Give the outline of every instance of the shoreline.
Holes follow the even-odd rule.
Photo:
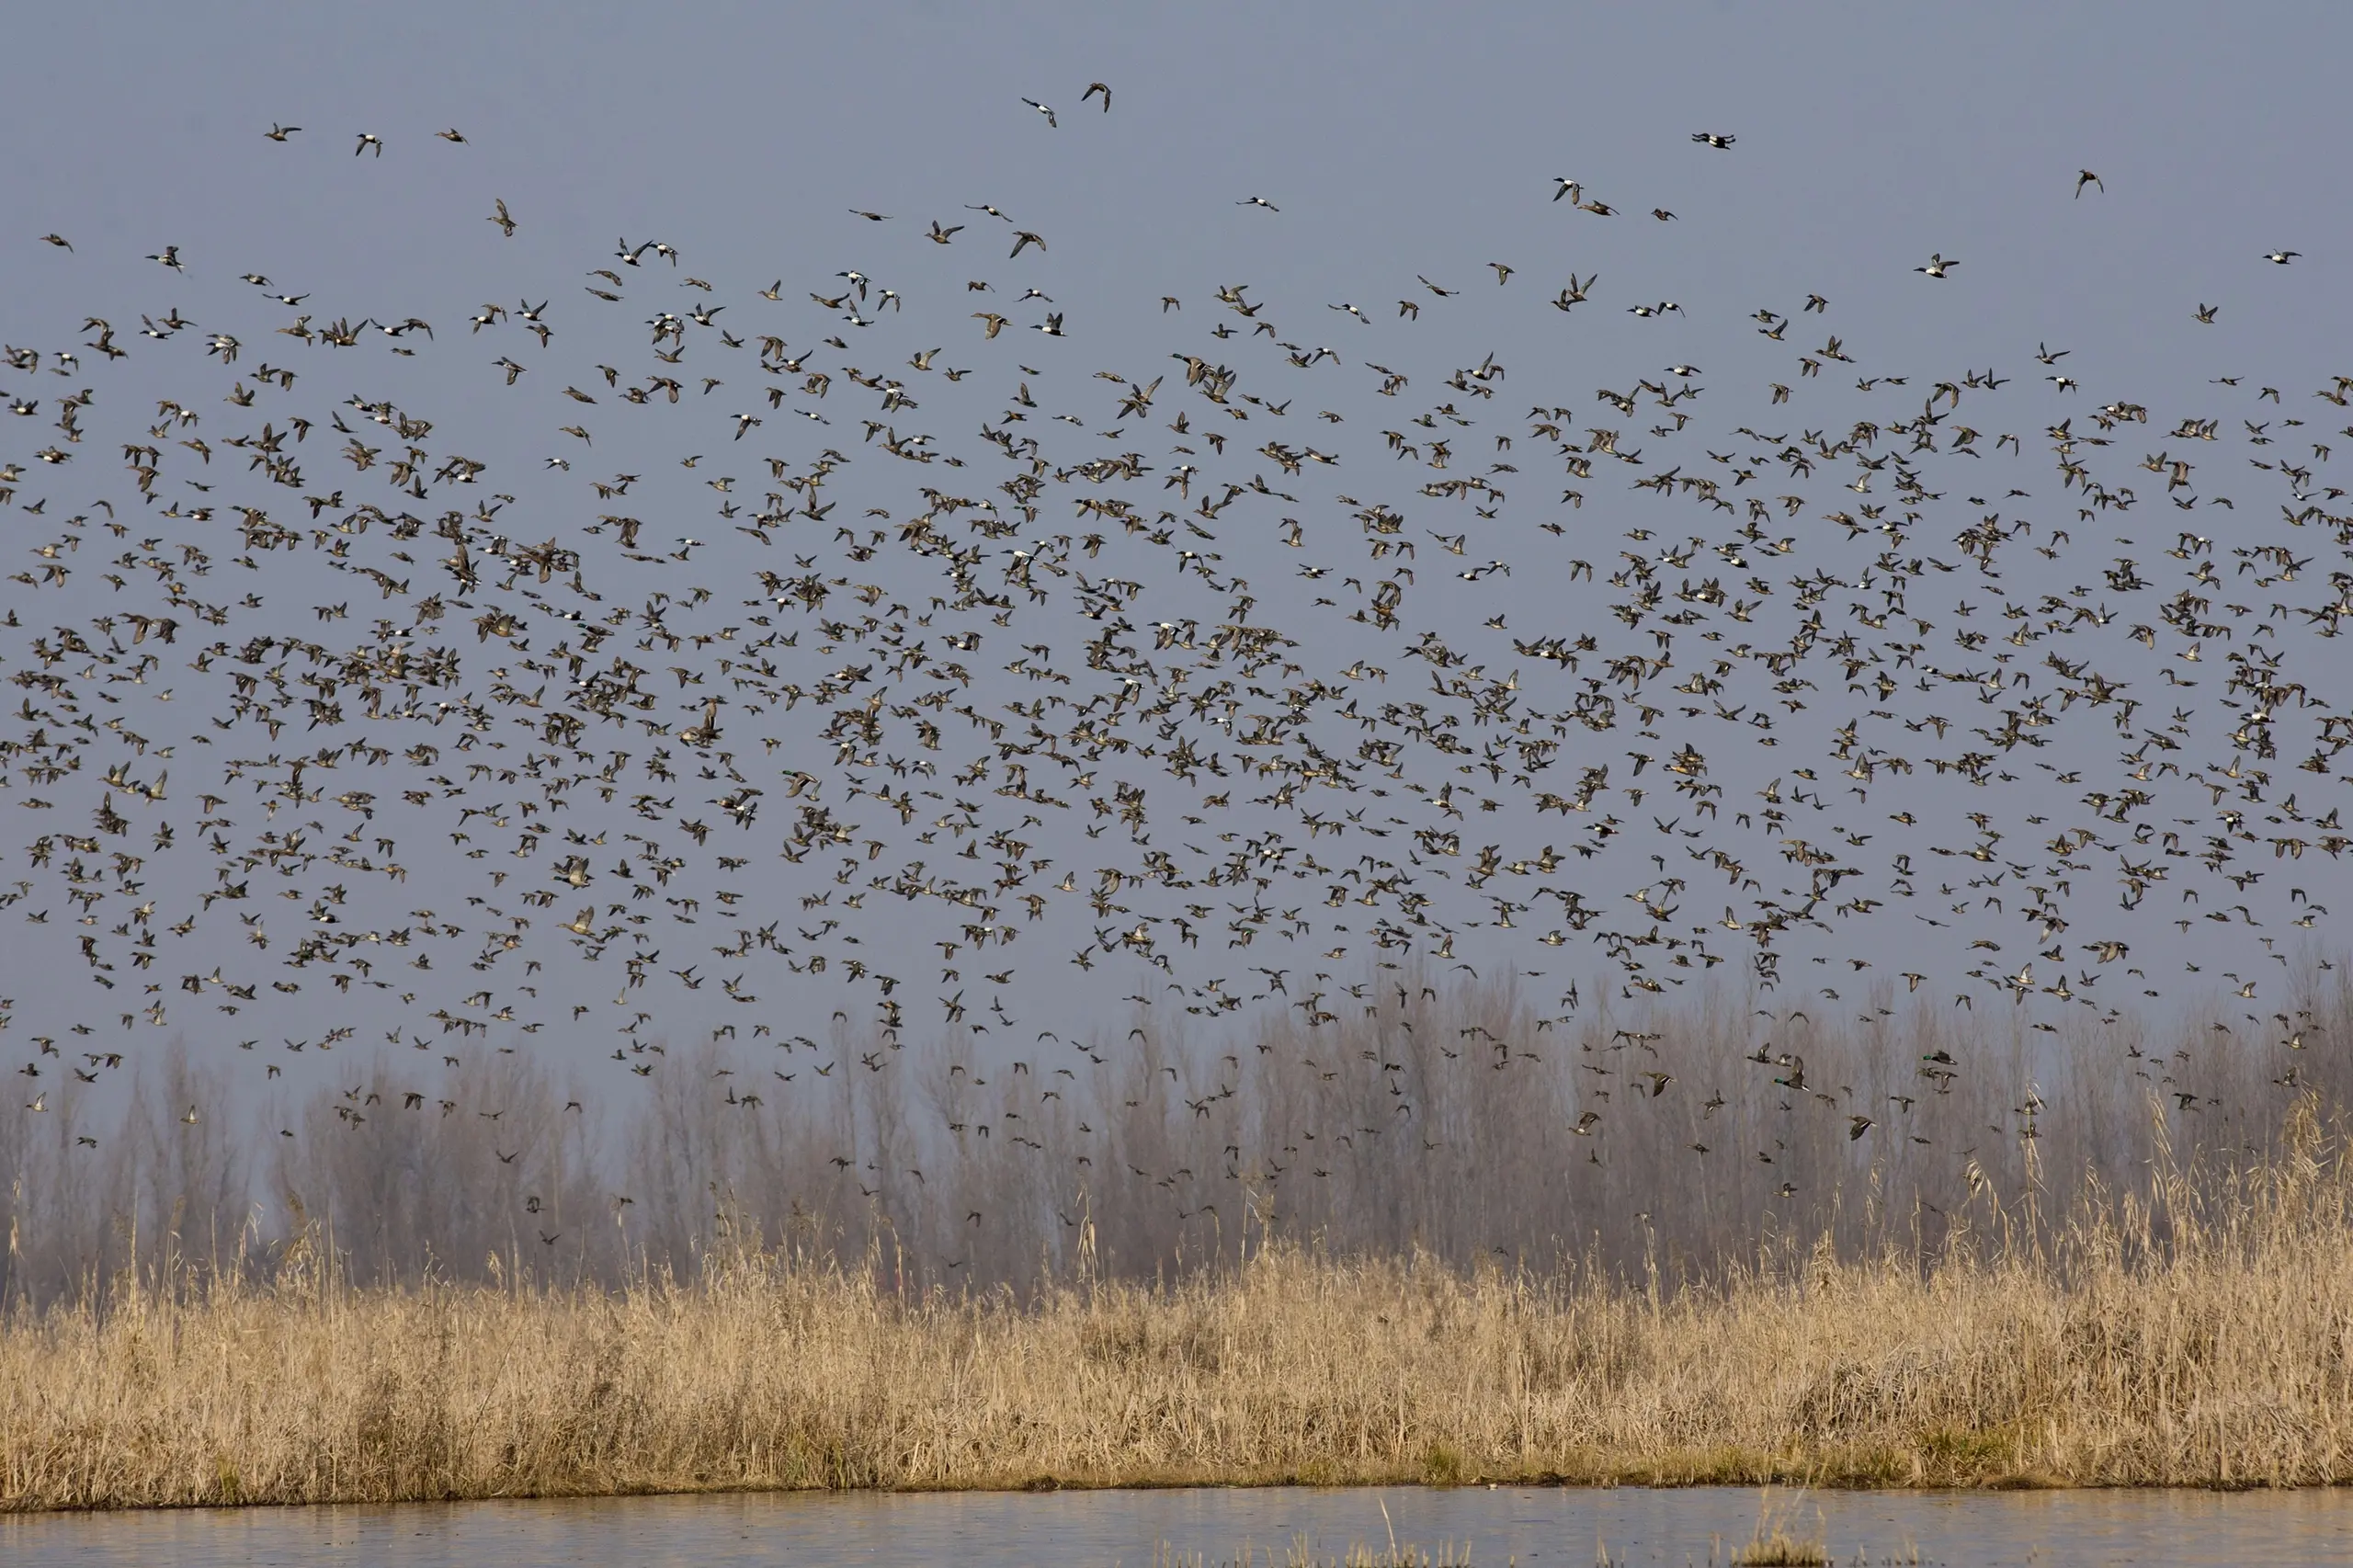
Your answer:
[[[1040,1476],[1026,1481],[836,1488],[813,1485],[688,1484],[620,1490],[285,1500],[198,1501],[42,1506],[0,1506],[0,1519],[209,1514],[243,1510],[288,1511],[314,1508],[392,1508],[435,1506],[585,1503],[688,1498],[1019,1496],[1061,1494],[1152,1494],[1191,1491],[1259,1493],[1288,1490],[1337,1494],[1354,1492],[1555,1491],[1566,1493],[1745,1491],[1787,1492],[1799,1496],[1962,1496],[2014,1493],[2184,1494],[2237,1496],[2268,1492],[2283,1495],[2336,1492],[2353,1485],[2353,1472],[2345,1479],[2292,1483],[2073,1482],[2040,1476],[2007,1475],[1970,1483],[1881,1483],[1807,1479],[1791,1473],[1750,1480],[1722,1477],[1578,1479],[1554,1474],[1444,1483],[1415,1477],[1313,1481],[1295,1477],[1091,1481]]]

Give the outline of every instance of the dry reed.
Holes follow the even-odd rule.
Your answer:
[[[904,1287],[880,1251],[853,1267],[745,1244],[687,1278],[642,1278],[620,1290],[499,1281],[357,1287],[299,1244],[262,1285],[223,1269],[181,1290],[129,1282],[105,1296],[16,1310],[0,1334],[0,1506],[12,1509],[576,1494],[703,1489],[1526,1481],[1928,1485],[2097,1484],[2299,1485],[2353,1480],[2353,1174],[2306,1106],[2264,1165],[2201,1182],[2161,1172],[2147,1198],[2087,1199],[2069,1220],[2032,1231],[1993,1203],[1949,1220],[1940,1255],[1842,1258],[1830,1247],[1672,1288],[1574,1264],[1544,1275],[1402,1259],[1323,1257],[1284,1243],[1164,1286],[1085,1278],[1033,1293]]]

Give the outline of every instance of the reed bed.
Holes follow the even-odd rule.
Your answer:
[[[28,1509],[596,1494],[714,1489],[1514,1482],[1924,1485],[2309,1485],[2353,1480],[2353,1171],[2308,1107],[2292,1115],[2279,1155],[2231,1174],[2159,1173],[2147,1198],[2091,1198],[2040,1227],[1987,1194],[1968,1215],[1947,1216],[1940,1255],[1766,1256],[1677,1287],[1571,1262],[1543,1274],[1413,1257],[1329,1257],[1285,1242],[1166,1284],[1084,1278],[1029,1292],[908,1287],[880,1251],[850,1263],[744,1244],[682,1279],[652,1274],[616,1290],[527,1279],[358,1286],[299,1241],[263,1284],[224,1268],[172,1288],[149,1279],[11,1314],[0,1335],[0,1507]]]

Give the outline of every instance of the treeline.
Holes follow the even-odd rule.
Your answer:
[[[1019,1062],[959,1035],[904,1047],[837,1027],[825,1042],[714,1042],[640,1051],[641,1077],[567,1073],[529,1051],[355,1058],[328,1087],[256,1100],[247,1059],[216,1064],[176,1050],[142,1067],[113,1105],[63,1089],[0,1118],[0,1201],[8,1233],[0,1294],[15,1304],[104,1295],[129,1279],[196,1281],[222,1269],[266,1279],[292,1254],[366,1285],[518,1278],[566,1286],[694,1275],[714,1253],[780,1248],[867,1270],[896,1290],[1034,1286],[1082,1277],[1160,1280],[1234,1263],[1276,1238],[1341,1256],[1427,1256],[1462,1269],[1488,1260],[1544,1273],[1570,1262],[1686,1279],[1775,1255],[1939,1256],[1950,1233],[2046,1224],[2091,1197],[2131,1199],[2163,1173],[2226,1175],[2271,1159],[2287,1112],[2302,1105],[2327,1120],[2347,1103],[2353,994],[2317,972],[2286,1011],[2036,1025],[2028,1008],[1936,1013],[1896,992],[1793,1008],[1727,990],[1704,1003],[1548,1024],[1506,984],[1442,985],[1401,970],[1356,986],[1352,1016],[1312,1028],[1277,1019],[1251,1037],[1197,1042],[1142,1016],[1125,1036],[1082,1046],[1042,1040]]]

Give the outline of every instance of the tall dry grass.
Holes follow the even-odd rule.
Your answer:
[[[1392,971],[1316,1027],[1279,1024],[1226,1051],[1156,1027],[1013,1066],[953,1038],[906,1050],[846,1034],[788,1052],[681,1049],[614,1106],[524,1055],[337,1062],[337,1085],[256,1105],[200,1062],[166,1057],[114,1111],[61,1092],[49,1114],[0,1118],[0,1507],[600,1493],[657,1488],[1530,1478],[1971,1483],[2003,1482],[2307,1483],[2347,1479],[2353,1180],[2332,1129],[2353,1102],[2353,996],[2313,986],[2289,1013],[2174,1017],[2162,1031],[2086,1017],[2073,1034],[1929,1016],[1888,994],[1820,1019],[1745,998],[1546,1028],[1507,985],[1453,990]]]
[[[1420,1257],[1325,1256],[1281,1241],[1162,1286],[1081,1276],[1032,1294],[913,1286],[885,1249],[856,1260],[742,1244],[685,1279],[645,1276],[618,1291],[499,1277],[482,1284],[358,1285],[300,1239],[264,1285],[223,1269],[181,1290],[143,1283],[13,1314],[0,1335],[0,1506],[35,1508],[597,1494],[669,1489],[1518,1480],[1857,1483],[2320,1484],[2353,1480],[2353,1167],[2306,1104],[2290,1115],[2276,1154],[2234,1170],[2158,1169],[2145,1197],[2096,1193],[2036,1223],[1989,1189],[1946,1219],[1938,1253],[1762,1255],[1704,1283],[1675,1284],[1577,1262],[1546,1273]]]

